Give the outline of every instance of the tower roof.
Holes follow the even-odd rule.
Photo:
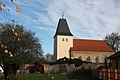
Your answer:
[[[69,36],[73,36],[72,33],[71,33],[67,23],[66,19],[59,19],[58,25],[57,28],[56,33],[54,37],[57,35],[64,35]]]

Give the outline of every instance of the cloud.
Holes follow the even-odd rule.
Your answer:
[[[48,18],[44,19],[48,21],[52,24],[51,25],[53,24],[53,26],[58,23],[55,21],[60,17],[62,12],[65,12],[65,17],[67,20],[71,30],[73,33],[75,37],[83,38],[100,39],[104,39],[102,38],[106,36],[105,35],[110,33],[113,32],[118,32],[118,28],[120,24],[120,10],[119,3],[117,4],[118,3],[114,0],[91,0],[59,0],[53,0],[53,2],[52,3],[48,5],[47,12],[48,16],[45,16],[50,18],[47,20]],[[52,20],[50,21],[48,20]]]
[[[30,24],[30,26],[34,25],[35,27],[34,28],[46,31],[50,30],[49,32],[54,34],[56,29],[59,17],[60,19],[61,17],[62,12],[65,12],[64,17],[65,18],[66,18],[69,25],[71,31],[74,35],[75,38],[84,38],[99,39],[103,39],[105,36],[106,35],[112,32],[118,32],[120,28],[120,0],[82,0],[50,0],[52,1],[46,0],[43,1],[39,0],[25,0],[22,3],[20,2],[24,0],[18,0],[17,2],[16,0],[16,4],[20,5],[20,6],[23,11],[23,15],[22,13],[21,17],[17,18],[21,22],[26,25],[26,24]],[[14,11],[11,13],[15,16],[19,15],[14,12],[16,11]],[[55,31],[54,32],[50,32],[53,31]]]
[[[36,36],[41,39],[42,39],[43,43],[43,48],[44,46],[45,51],[52,53],[50,49],[51,49],[50,43],[52,45],[53,36],[54,36],[58,23],[59,18],[63,17],[62,16],[62,13],[65,12],[64,14],[64,18],[67,19],[68,24],[70,29],[74,36],[74,38],[78,38],[97,39],[103,39],[105,36],[106,35],[112,32],[119,32],[120,30],[120,0],[18,0],[14,3],[19,6],[23,13],[24,14],[19,14],[15,12],[15,5],[11,5],[13,4],[9,1],[2,0],[7,4],[8,4],[8,7],[11,8],[10,15],[8,11],[8,14],[9,18],[17,21],[28,29],[32,31],[36,32]],[[47,46],[49,45],[50,47]]]

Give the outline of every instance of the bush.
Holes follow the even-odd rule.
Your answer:
[[[76,67],[77,67],[83,64],[83,61],[80,59],[69,59],[65,57],[60,59],[59,59],[54,63],[57,64],[74,64],[75,66]]]
[[[108,66],[100,66],[96,69],[110,69],[110,67]]]
[[[29,70],[30,68],[30,73],[37,73],[35,72],[40,73],[44,73],[44,69],[43,65],[39,64],[36,65],[35,63],[35,65],[30,67]]]

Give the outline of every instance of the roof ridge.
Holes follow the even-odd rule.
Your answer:
[[[72,39],[75,40],[79,40],[90,41],[103,41],[105,40],[100,40],[88,39]]]

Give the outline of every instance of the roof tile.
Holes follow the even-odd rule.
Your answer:
[[[104,41],[105,40],[94,40],[80,39],[74,39],[73,42],[73,48],[70,49],[73,51],[94,51],[107,52],[116,52],[114,50],[107,45]]]

